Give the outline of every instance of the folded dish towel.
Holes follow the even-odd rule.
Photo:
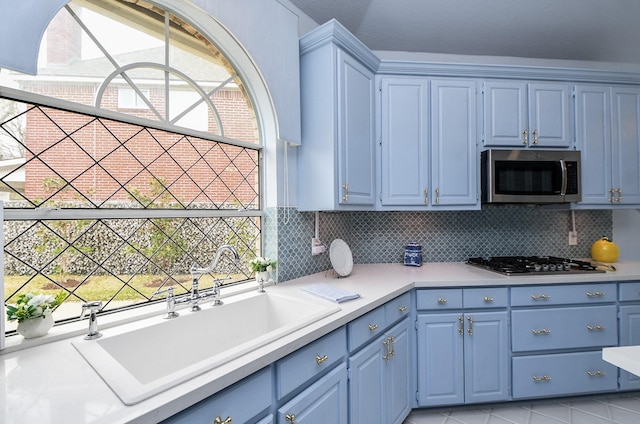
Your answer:
[[[301,288],[301,290],[320,297],[337,303],[341,303],[350,300],[355,299],[361,296],[357,293],[351,292],[340,288],[325,284],[320,283],[307,286]]]

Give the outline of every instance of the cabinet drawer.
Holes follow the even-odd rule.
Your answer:
[[[272,376],[270,366],[250,376],[219,393],[208,398],[162,422],[164,424],[182,424],[213,423],[216,417],[220,417],[223,421],[229,417],[235,422],[246,422],[254,417],[269,407],[272,401]],[[252,401],[247,402],[248,398]]]
[[[516,307],[519,306],[534,306],[595,303],[616,302],[616,286],[613,282],[609,284],[567,285],[548,285],[525,287],[515,287],[511,289],[511,305]]]
[[[605,306],[579,307],[520,310],[512,311],[512,348],[513,352],[599,346],[608,346],[617,345],[618,341],[617,324],[617,310],[615,305],[607,305]]]
[[[513,391],[513,398],[540,397],[617,390],[617,376],[618,372],[616,367],[602,360],[601,351],[516,357],[512,359]]]
[[[282,359],[276,363],[277,377],[276,384],[277,396],[279,400],[284,396],[315,376],[343,359],[346,354],[347,348],[346,343],[346,329],[343,327],[317,340]]]
[[[384,306],[385,310],[385,315],[386,325],[390,325],[402,318],[406,316],[410,313],[411,305],[411,294],[412,293],[408,292],[390,301]]]
[[[499,287],[495,288],[472,288],[463,290],[463,304],[464,308],[484,308],[507,307],[508,303],[508,289],[505,287]]]
[[[437,310],[460,309],[462,308],[462,289],[432,289],[427,290],[417,290],[417,308],[420,310]]]
[[[360,347],[363,344],[382,333],[386,327],[385,306],[381,306],[349,323],[348,326],[349,351],[353,351]]]
[[[640,301],[640,282],[630,282],[628,283],[620,283],[620,287],[619,300],[622,301]]]

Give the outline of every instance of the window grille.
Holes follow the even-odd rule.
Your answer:
[[[85,33],[104,52],[102,57],[84,60],[66,52],[73,59],[57,56],[53,59],[66,62],[64,66],[43,66],[35,77],[12,73],[12,89],[0,82],[0,194],[4,202],[4,301],[11,304],[19,293],[65,291],[67,298],[54,314],[57,322],[79,319],[82,301],[103,300],[102,314],[160,300],[154,293],[171,285],[177,295],[189,292],[191,285],[189,270],[194,263],[206,267],[221,244],[233,244],[242,258],[240,265],[223,256],[218,270],[201,278],[200,288],[212,287],[214,278],[222,278],[226,284],[237,284],[253,277],[247,260],[260,255],[262,218],[260,186],[261,147],[252,106],[239,77],[217,49],[183,21],[155,7],[142,11],[141,6],[112,0],[109,15],[114,24],[136,29],[135,18],[144,12],[146,32],[156,24],[157,32],[150,34],[165,43],[134,54],[110,53],[92,29],[89,18],[104,11],[94,3],[72,2],[55,17],[46,34],[64,27],[67,34]],[[15,323],[6,323],[7,334],[14,333]],[[126,90],[130,104],[120,103]],[[95,63],[109,64],[110,71]],[[188,66],[198,62],[197,72]],[[139,62],[141,53],[148,61]]]

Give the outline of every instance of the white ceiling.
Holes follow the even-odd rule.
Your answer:
[[[372,50],[402,51],[470,55],[506,56],[535,58],[640,63],[640,0],[291,0],[289,1],[320,25],[334,17]]]

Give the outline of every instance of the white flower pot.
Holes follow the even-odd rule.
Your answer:
[[[262,271],[260,272],[256,272],[256,281],[259,282],[267,283],[269,281],[270,277],[270,272],[268,271]]]
[[[31,318],[18,323],[17,332],[21,335],[26,339],[38,337],[45,335],[53,326],[54,320],[50,311],[46,311],[43,317]]]

